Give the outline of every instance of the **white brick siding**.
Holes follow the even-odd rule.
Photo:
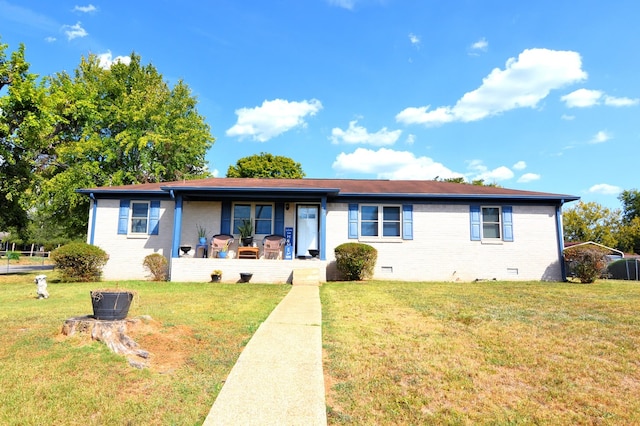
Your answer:
[[[469,205],[429,205],[413,204],[413,240],[376,241],[364,239],[359,240],[378,249],[378,259],[373,278],[384,279],[429,281],[471,281],[477,279],[517,280],[561,280],[556,229],[555,207],[533,206],[513,206],[514,241],[491,244],[470,240]],[[335,260],[333,249],[340,244],[357,240],[347,238],[348,204],[332,204],[328,206],[327,231],[327,260]],[[338,278],[334,267],[326,275],[329,280]]]
[[[154,253],[160,253],[168,259],[171,257],[171,245],[173,228],[174,206],[174,201],[162,201],[160,207],[159,235],[149,235],[145,238],[134,238],[117,234],[120,200],[99,199],[96,218],[96,227],[94,237],[94,244],[109,253],[109,259],[103,270],[103,280],[120,280],[145,279],[150,275],[143,267],[144,258],[148,255]],[[92,224],[92,216],[88,222]]]
[[[457,205],[413,204],[413,239],[388,241],[360,240],[378,249],[378,258],[374,278],[410,281],[471,281],[476,279],[519,280],[561,280],[556,225],[556,211],[554,206],[525,206],[513,205],[513,223],[514,241],[491,244],[470,240],[469,205]],[[108,252],[110,256],[103,275],[107,280],[144,279],[149,275],[142,267],[144,256],[156,252],[165,255],[172,263],[172,281],[186,281],[205,282],[213,269],[223,269],[223,281],[237,282],[240,272],[254,272],[253,282],[289,282],[294,267],[320,267],[321,281],[338,279],[335,265],[334,248],[342,243],[356,241],[348,239],[348,203],[329,203],[327,207],[326,262],[315,260],[295,260],[195,259],[190,256],[171,259],[171,246],[175,201],[169,200],[161,202],[160,235],[139,239],[117,234],[119,200],[101,200],[98,205],[94,244]],[[184,202],[180,245],[191,245],[194,250],[197,242],[196,223],[206,227],[209,241],[213,235],[220,232],[221,202]],[[290,209],[285,211],[285,227],[295,227],[295,203],[290,203]],[[235,251],[238,244],[237,240],[231,249]]]

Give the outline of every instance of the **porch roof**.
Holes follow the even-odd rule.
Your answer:
[[[496,201],[515,200],[526,202],[544,202],[563,203],[578,200],[577,196],[562,194],[517,190],[497,187],[424,180],[339,179],[316,179],[312,178],[296,179],[226,178],[209,178],[171,182],[153,183],[80,189],[78,192],[99,197],[146,196],[172,197],[179,194],[188,199],[250,199],[262,199],[266,197],[284,199],[317,199],[325,196],[330,199],[366,199],[374,198],[438,200],[458,201],[467,200],[492,200]]]

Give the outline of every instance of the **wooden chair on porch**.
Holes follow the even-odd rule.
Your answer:
[[[219,253],[223,251],[227,253],[230,246],[234,241],[234,236],[227,234],[217,234],[212,237],[211,244],[210,256],[215,258],[216,257],[221,257]]]
[[[264,259],[282,259],[282,249],[285,243],[285,236],[275,234],[271,234],[264,237],[263,242],[263,255]]]

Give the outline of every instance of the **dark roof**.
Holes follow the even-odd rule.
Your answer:
[[[427,180],[387,180],[365,179],[272,179],[250,178],[209,178],[203,179],[156,183],[103,187],[77,190],[78,192],[98,196],[111,196],[127,194],[132,196],[170,194],[181,194],[187,197],[196,198],[219,196],[261,195],[284,196],[326,196],[332,198],[365,198],[369,197],[396,198],[471,199],[475,198],[488,199],[566,202],[578,200],[580,198],[570,195],[518,190],[497,187],[455,183]]]

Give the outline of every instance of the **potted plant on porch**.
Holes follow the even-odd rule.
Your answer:
[[[220,282],[222,277],[222,271],[220,270],[213,270],[211,274],[211,281],[214,282]]]
[[[253,235],[252,237],[253,229],[252,221],[248,219],[244,219],[242,223],[238,228],[240,235],[241,240],[243,245],[247,247],[253,243]]]
[[[206,228],[198,224],[196,226],[197,230],[197,234],[199,239],[199,244],[204,246],[207,242],[207,232]]]

